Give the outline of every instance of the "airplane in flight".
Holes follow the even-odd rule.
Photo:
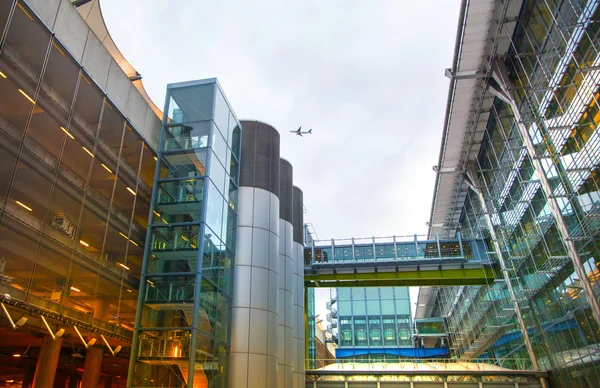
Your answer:
[[[304,137],[303,136],[303,134],[312,134],[312,128],[307,131],[301,131],[301,128],[303,127],[299,127],[296,131],[291,131],[289,132],[294,133],[298,136]]]

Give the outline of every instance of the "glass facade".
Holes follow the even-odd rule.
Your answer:
[[[412,317],[408,287],[371,287],[357,288],[339,288],[334,291],[337,309],[332,314],[337,315],[338,329],[338,349],[351,348],[371,349],[368,353],[375,354],[380,350],[382,355],[386,353],[385,349],[403,347],[413,347],[412,328]]]
[[[142,273],[142,279],[128,387],[194,387],[198,386],[227,387],[230,335],[230,318],[235,242],[238,173],[241,127],[234,115],[215,79],[168,85],[151,208],[151,216]]]
[[[476,164],[484,198],[501,251],[506,262],[508,274],[530,338],[534,354],[540,368],[552,370],[552,382],[561,387],[596,387],[600,378],[600,330],[589,302],[599,299],[600,229],[600,183],[598,172],[600,157],[599,107],[600,9],[598,1],[542,1],[528,0],[523,3],[507,57],[503,60],[511,83],[512,105],[498,98],[494,100]],[[458,287],[441,289],[442,314],[449,316],[448,327],[453,334],[453,349],[455,356],[466,359],[493,357],[499,365],[513,368],[532,369],[532,364],[518,326],[513,303],[505,282],[499,280],[485,287]],[[486,212],[472,189],[467,195],[461,219],[461,230],[466,238],[493,238],[485,222]],[[583,266],[583,278],[576,270],[574,262]],[[584,289],[585,281],[591,286],[591,294]],[[532,151],[524,134],[534,143]]]
[[[122,345],[121,359],[129,353],[126,349],[132,338],[153,176],[147,172],[155,170],[155,151],[134,126],[107,96],[105,92],[71,55],[67,49],[24,2],[3,0],[0,6],[0,300],[12,316],[19,318],[27,313],[28,321],[18,332],[7,331],[5,325],[0,331],[0,354],[36,353],[41,335],[48,335],[40,317],[46,319],[54,332],[61,328],[69,330],[62,340],[63,352],[83,356],[84,348],[71,326],[76,326],[84,336],[102,334],[113,349]],[[24,358],[18,362],[1,362],[0,380],[10,379],[21,381],[30,362]],[[115,361],[115,374],[126,374],[126,365]],[[61,378],[65,364],[59,362],[57,379]],[[83,360],[75,359],[73,366],[83,366]]]

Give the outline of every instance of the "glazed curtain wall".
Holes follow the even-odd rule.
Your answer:
[[[155,153],[80,65],[23,2],[1,1],[0,6],[0,164],[0,262],[1,294],[11,295],[12,300],[19,300],[115,332],[126,338],[131,338],[132,334],[153,174],[155,167]],[[109,300],[108,318],[104,322],[92,319],[97,299]]]
[[[498,99],[494,103],[477,163],[485,198],[509,271],[540,368],[553,370],[554,382],[559,386],[589,387],[600,379],[600,369],[597,365],[600,333],[577,275],[567,254],[566,242],[573,240],[596,298],[600,295],[599,278],[600,183],[598,179],[600,156],[598,88],[600,77],[598,70],[600,42],[599,30],[600,12],[598,1],[549,1],[524,1],[506,65],[512,80],[521,117],[534,143],[535,155],[527,151],[510,108]],[[498,358],[503,365],[524,368],[531,367],[523,342],[506,301],[507,295],[498,284],[482,288],[468,287],[444,291],[447,311],[457,311],[467,317],[462,324],[456,319],[457,331],[467,332],[474,327],[476,336],[482,326],[496,323],[487,309],[491,306],[496,312],[494,317],[505,312],[506,320],[480,355]],[[470,192],[461,220],[465,235],[489,235],[476,196]],[[540,161],[568,230],[566,239],[559,232],[556,218],[541,187],[540,178],[534,167],[534,158]],[[458,355],[466,351],[464,347],[455,349]]]
[[[237,191],[240,149],[241,128],[215,79],[168,85],[152,201],[151,218],[146,246],[128,386],[137,387],[226,387],[229,370],[229,360],[233,267],[237,210]]]

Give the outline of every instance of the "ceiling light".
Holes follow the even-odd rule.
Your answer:
[[[118,263],[120,266],[127,270],[131,269],[130,268],[124,264],[122,263]]]
[[[74,139],[74,136],[65,128],[61,126],[60,128],[72,139]]]
[[[18,89],[19,92],[32,103],[35,104],[35,101],[25,92],[21,89]]]
[[[29,211],[33,211],[31,210],[33,209],[19,201],[15,201],[18,205],[24,208]]]
[[[94,157],[94,154],[84,146],[82,146],[83,150],[88,153],[91,157]]]
[[[105,165],[106,164],[101,163],[101,166],[110,173],[112,173],[112,170]]]
[[[154,155],[154,160],[157,161],[157,157],[155,156]],[[1,72],[0,74],[2,74]]]
[[[12,355],[14,356],[12,357],[16,358],[20,358],[22,355],[18,353],[16,353]]]
[[[134,245],[137,247],[139,247],[139,245],[137,243],[130,239],[129,241]]]
[[[129,291],[131,294],[132,290],[130,289],[126,289],[128,293]]]
[[[82,240],[80,240],[80,244],[86,247],[89,247],[89,244]]]
[[[160,213],[159,213],[154,210],[153,209],[153,213],[157,216],[160,217],[161,216]]]
[[[135,196],[136,194],[136,192],[132,189],[129,187],[127,187],[127,190]]]
[[[7,78],[7,77],[4,73],[0,71],[0,77],[1,77],[5,79]]]
[[[78,292],[80,292],[80,289],[79,289],[75,287],[70,287],[71,290]]]

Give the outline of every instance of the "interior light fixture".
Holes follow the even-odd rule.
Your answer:
[[[79,289],[75,287],[70,287],[71,290],[78,292],[80,292],[80,289]]]
[[[119,265],[120,266],[127,270],[131,269],[130,268],[124,264],[122,263],[118,263]]]
[[[137,195],[135,191],[129,187],[127,187],[127,189],[130,193],[134,195],[134,196]]]
[[[15,201],[18,205],[24,208],[29,211],[32,211],[32,208],[26,205],[19,201]]]
[[[60,128],[72,139],[74,139],[74,136],[65,128],[61,126]]]
[[[130,239],[129,241],[134,245],[137,247],[139,247],[139,245],[134,241]]]
[[[89,247],[89,244],[86,242],[82,240],[80,240],[80,244],[86,247]]]
[[[158,211],[153,210],[153,213],[158,217],[162,216],[159,214],[161,213],[156,212]]]
[[[32,103],[35,104],[35,101],[24,91],[22,89],[18,89],[19,92]]]
[[[18,353],[16,353],[12,355],[14,356],[12,357],[16,358],[20,358],[22,355]]]
[[[55,41],[53,41],[53,45],[59,53],[63,56],[65,56],[65,54],[63,50],[57,45]]]
[[[106,164],[101,163],[101,166],[110,173],[112,173],[112,170],[105,165]]]
[[[126,289],[128,293],[129,291],[131,294],[132,290],[130,289]]]
[[[82,146],[83,150],[88,153],[91,157],[94,157],[94,154],[84,146]]]
[[[157,157],[155,156],[154,155],[154,160],[157,161]],[[1,74],[3,75],[1,72],[0,73]]]
[[[7,79],[7,77],[4,73],[0,71],[0,77],[5,78],[3,79]]]

